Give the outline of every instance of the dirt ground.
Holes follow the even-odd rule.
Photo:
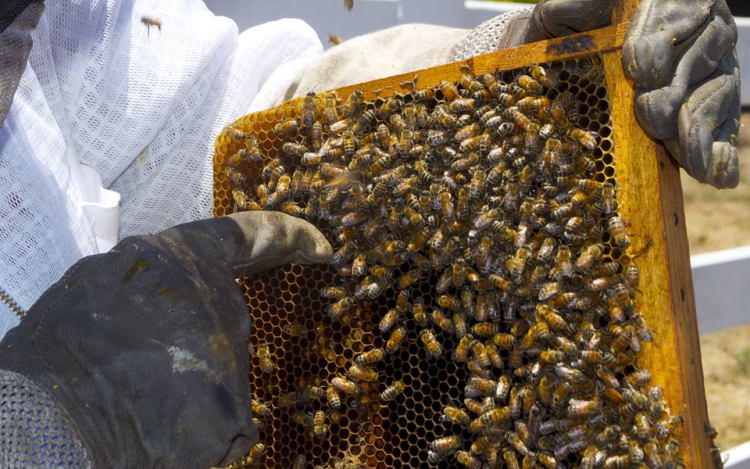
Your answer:
[[[750,440],[750,324],[701,336],[701,349],[709,414],[712,424],[719,430],[718,444],[723,449],[728,449]],[[740,185],[735,189],[719,191],[707,185],[699,184],[684,174],[682,178],[688,234],[691,255],[750,244],[750,112],[742,115],[743,127],[740,132],[738,141],[741,175]]]

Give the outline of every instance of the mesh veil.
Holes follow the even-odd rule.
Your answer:
[[[104,186],[122,195],[120,237],[156,232],[178,223],[211,216],[213,139],[224,125],[254,110],[270,107],[303,68],[323,52],[315,31],[299,20],[282,20],[252,28],[239,35],[235,24],[227,18],[214,16],[200,0],[88,2],[47,2],[46,10],[32,36],[34,44],[12,106],[0,133],[0,237],[0,286],[25,310],[80,257],[98,252],[91,221],[80,207],[84,201],[74,176],[76,158],[99,173]],[[0,303],[0,337],[18,321],[14,314]]]

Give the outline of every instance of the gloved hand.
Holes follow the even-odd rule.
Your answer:
[[[635,111],[642,125],[655,137],[663,140],[679,164],[694,178],[719,188],[733,188],[739,183],[739,172],[737,150],[734,143],[740,124],[740,82],[739,65],[735,46],[738,36],[736,25],[724,0],[642,0],[632,18],[623,49],[623,64],[626,74],[638,87],[635,98]]]
[[[259,437],[251,416],[248,349],[251,324],[244,298],[234,279],[287,263],[323,263],[331,254],[331,247],[320,232],[305,221],[277,212],[245,212],[225,217],[182,224],[155,235],[125,238],[108,253],[83,258],[37,301],[21,324],[7,333],[0,345],[0,368],[26,376],[48,394],[71,419],[85,446],[94,468],[206,468],[213,465],[227,465],[247,453]]]

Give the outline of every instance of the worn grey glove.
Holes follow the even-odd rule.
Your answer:
[[[226,217],[183,224],[153,236],[137,236],[124,239],[108,253],[83,258],[37,301],[20,325],[8,332],[0,344],[0,369],[22,374],[45,392],[69,418],[84,445],[94,468],[206,468],[213,465],[227,465],[247,453],[259,438],[252,419],[248,353],[250,321],[243,295],[234,279],[287,263],[316,263],[326,261],[332,252],[329,243],[313,226],[303,220],[275,212],[246,212]]]
[[[635,110],[641,124],[655,137],[664,140],[669,150],[682,167],[694,178],[720,188],[734,188],[740,180],[737,153],[734,143],[739,128],[740,110],[740,80],[739,67],[735,46],[738,37],[736,25],[724,0],[642,0],[631,21],[623,49],[623,66],[628,77],[632,79],[638,88],[635,98]]]

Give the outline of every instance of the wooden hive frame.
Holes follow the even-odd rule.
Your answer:
[[[479,76],[497,71],[521,68],[534,64],[598,55],[602,58],[610,104],[612,135],[617,164],[617,199],[621,215],[629,224],[628,231],[632,239],[652,239],[653,245],[638,261],[641,272],[641,293],[638,297],[641,312],[652,330],[655,340],[646,346],[640,363],[650,370],[653,384],[660,386],[671,409],[685,417],[683,446],[686,466],[691,469],[714,467],[707,434],[708,422],[694,298],[679,170],[662,145],[644,133],[633,113],[634,86],[623,74],[621,48],[635,2],[623,1],[615,8],[613,25],[598,30],[530,44],[507,50],[482,55],[463,61],[338,89],[338,96],[347,96],[355,89],[361,89],[365,100],[373,100],[411,91],[414,82],[419,89],[437,86],[440,81],[457,81],[464,74]],[[232,212],[231,203],[218,204],[220,198],[226,202],[227,182],[223,174],[224,156],[237,150],[229,140],[223,143],[218,139],[215,166],[215,217]],[[271,124],[264,127],[267,132],[274,124],[292,116],[300,103],[299,98],[288,106],[270,110]],[[243,117],[236,124],[247,124]]]

